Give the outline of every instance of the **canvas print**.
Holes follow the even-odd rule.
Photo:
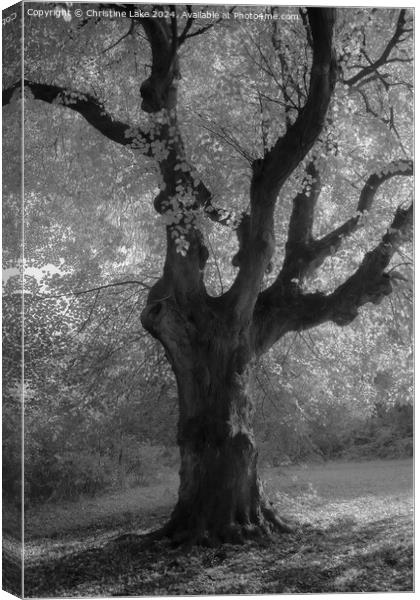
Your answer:
[[[412,345],[413,101],[413,8],[187,4],[23,2],[3,9],[3,589],[19,597],[37,598],[412,591],[413,432]]]

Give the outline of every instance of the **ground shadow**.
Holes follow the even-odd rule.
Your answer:
[[[151,541],[145,537],[127,536],[118,541],[113,541],[91,549],[72,553],[60,558],[43,557],[42,562],[25,567],[25,596],[119,596],[233,593],[292,593],[346,591],[412,591],[411,519],[407,516],[382,519],[361,525],[353,518],[336,519],[327,529],[306,525],[290,535],[284,535],[264,544],[249,543],[243,546],[228,545],[218,548],[173,548],[167,540]]]

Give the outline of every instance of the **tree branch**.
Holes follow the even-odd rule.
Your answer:
[[[130,146],[138,149],[148,156],[152,156],[150,144],[151,140],[149,135],[143,132],[138,128],[114,119],[105,109],[103,104],[95,97],[87,93],[71,90],[55,85],[34,82],[25,79],[23,83],[25,89],[29,89],[34,99],[41,100],[47,103],[66,107],[82,115],[88,123],[110,140],[124,146]],[[3,91],[3,106],[9,104],[13,96],[23,88],[20,81]]]
[[[394,254],[399,251],[399,246],[409,239],[412,227],[413,215],[413,204],[407,209],[397,208],[393,221],[379,244],[371,251],[366,254],[358,269],[341,285],[331,295],[318,292],[304,295],[297,287],[279,296],[276,303],[272,304],[273,298],[262,292],[256,305],[253,318],[253,333],[257,355],[261,355],[287,332],[305,330],[329,321],[344,326],[356,318],[359,308],[367,303],[379,303],[384,297],[392,292],[392,275],[385,272]]]
[[[369,177],[360,194],[359,201],[357,206],[356,215],[350,218],[340,226],[323,237],[313,242],[312,249],[313,258],[312,261],[312,268],[316,268],[320,266],[327,257],[335,253],[340,247],[344,239],[361,227],[363,223],[363,215],[370,211],[376,194],[381,185],[393,177],[398,176],[411,176],[413,173],[413,161],[403,159],[391,162],[387,167]]]
[[[172,19],[170,24],[163,18],[146,17],[141,19],[142,26],[149,41],[152,53],[152,68],[150,76],[142,83],[140,90],[143,101],[142,108],[146,113],[155,113],[165,109],[170,110],[176,108],[177,96],[177,79],[179,79],[178,52],[178,43],[176,22]]]
[[[235,258],[239,264],[239,272],[231,288],[225,296],[226,305],[231,308],[233,316],[246,320],[251,318],[265,271],[268,267],[274,250],[274,208],[280,189],[296,167],[310,150],[323,128],[324,121],[336,80],[336,63],[333,45],[333,29],[335,18],[335,10],[328,8],[308,8],[308,15],[313,41],[313,57],[309,93],[305,106],[300,110],[294,123],[266,154],[263,159],[254,160],[252,166],[253,174],[251,182],[251,213],[245,224],[240,240],[240,248]]]
[[[384,271],[401,244],[408,240],[412,228],[413,218],[413,205],[406,209],[398,208],[391,224],[381,241],[373,250],[367,253],[359,267],[352,276],[332,293],[327,295],[321,293],[302,295],[299,300],[300,304],[299,321],[296,325],[296,329],[306,329],[327,321],[331,321],[341,326],[347,325],[356,318],[359,308],[367,303],[380,303],[383,298],[392,292],[392,276]]]
[[[192,10],[192,5],[186,5],[186,8],[189,14],[186,25],[178,39],[178,45],[181,46],[184,42],[186,38],[188,33],[192,26],[194,21],[193,17],[191,16]]]
[[[153,157],[153,151],[151,146],[152,136],[148,133],[144,133],[138,128],[116,120],[105,110],[103,104],[91,95],[83,92],[74,91],[55,85],[45,84],[24,80],[24,86],[30,90],[34,98],[50,104],[54,104],[68,108],[82,115],[92,126],[109,139],[119,144],[131,147],[140,151],[146,156]],[[223,225],[230,225],[232,220],[231,212],[213,206],[211,194],[203,182],[193,184],[193,179],[190,175],[190,183],[197,201],[196,207],[201,206],[205,209],[205,214],[213,221]],[[21,82],[17,83],[3,91],[3,106],[9,104],[21,88]]]
[[[379,58],[373,61],[364,53],[366,59],[369,64],[361,69],[358,73],[353,76],[343,80],[343,83],[349,86],[353,86],[357,83],[367,83],[366,78],[375,74],[381,78],[381,76],[377,69],[383,66],[394,60],[395,59],[388,59],[391,53],[403,40],[403,34],[412,31],[405,28],[406,20],[406,9],[401,9],[397,21],[394,33],[390,40],[388,42]]]
[[[117,41],[113,43],[102,51],[102,53],[108,52],[110,50],[114,48],[126,38],[134,32],[135,28],[135,22],[133,19],[130,24],[130,26],[127,32],[120,37]]]
[[[55,299],[63,297],[72,296],[77,296],[93,292],[100,292],[101,290],[124,285],[138,285],[149,291],[152,287],[148,285],[141,281],[135,280],[126,280],[128,281],[116,282],[83,290],[78,290],[56,295],[52,295],[48,294],[44,295],[38,295],[37,298],[40,299]]]
[[[393,161],[386,167],[370,176],[361,191],[355,214],[342,224],[321,238],[313,239],[312,235],[313,213],[320,190],[319,178],[313,179],[311,189],[308,196],[303,192],[296,196],[290,222],[288,239],[286,243],[285,258],[281,272],[275,281],[264,293],[266,298],[270,297],[272,302],[295,279],[300,281],[321,266],[326,259],[336,253],[341,246],[343,241],[363,225],[363,218],[371,209],[376,194],[380,186],[394,176],[409,176],[413,174],[413,164],[411,160],[401,159]]]
[[[321,190],[321,184],[318,171],[313,161],[306,166],[306,179],[303,190],[294,197],[292,212],[289,223],[288,236],[285,249],[285,256],[283,266],[278,278],[279,282],[290,281],[295,278],[299,278],[301,274],[302,266],[306,261],[309,247],[313,242],[313,231],[314,212]]]
[[[186,26],[184,30],[179,38],[179,45],[185,42],[185,40],[196,36],[201,35],[207,31],[212,28],[223,20],[221,17],[214,22],[208,25],[202,27],[192,33],[188,33],[190,30],[194,21],[194,17],[190,16],[189,15]],[[236,5],[229,9],[229,14],[232,14],[236,8]],[[187,4],[187,9],[190,14],[192,11],[192,6]]]
[[[309,93],[305,106],[299,111],[297,119],[284,136],[279,138],[265,158],[262,173],[265,187],[270,189],[271,193],[276,196],[285,181],[309,151],[323,129],[324,121],[336,80],[337,68],[335,54],[332,41],[335,12],[333,8],[308,8],[308,14],[313,42],[313,58],[311,71]]]

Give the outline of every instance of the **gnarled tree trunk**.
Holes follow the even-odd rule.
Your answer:
[[[274,209],[279,192],[287,179],[312,146],[320,133],[336,78],[336,62],[332,41],[334,9],[308,11],[312,32],[313,58],[309,93],[306,105],[294,123],[263,157],[253,161],[250,191],[250,214],[243,215],[236,231],[240,248],[232,261],[239,269],[230,290],[218,298],[210,298],[202,281],[208,254],[199,226],[191,226],[191,210],[202,207],[210,218],[224,225],[230,220],[212,205],[211,194],[197,178],[188,162],[176,116],[176,81],[168,56],[176,57],[177,46],[186,39],[184,34],[177,38],[164,22],[148,21],[145,30],[151,42],[155,79],[151,76],[141,91],[149,112],[156,113],[163,109],[154,135],[166,144],[165,155],[158,161],[163,184],[154,204],[158,212],[177,210],[188,248],[179,253],[175,240],[179,234],[175,223],[167,226],[167,251],[163,275],[150,292],[147,306],[142,314],[142,323],[149,332],[162,343],[177,380],[180,406],[178,434],[181,456],[179,500],[164,532],[174,539],[213,543],[241,540],[245,537],[266,534],[275,528],[286,532],[290,528],[278,518],[266,498],[257,473],[257,452],[252,430],[253,402],[250,377],[254,358],[263,351],[268,337],[262,334],[273,302],[269,296],[267,307],[259,302],[262,282],[274,251]],[[286,333],[290,310],[286,305],[284,315],[276,315],[275,339]],[[185,204],[181,189],[194,199]],[[276,294],[276,307],[281,294]]]
[[[145,310],[142,316],[143,324],[163,344],[177,379],[179,398],[178,442],[181,456],[180,484],[178,501],[164,532],[176,541],[188,541],[201,543],[240,542],[246,537],[257,537],[275,530],[287,531],[291,529],[276,514],[265,495],[257,470],[257,450],[252,428],[254,405],[252,378],[252,363],[254,356],[248,332],[208,311],[205,326],[198,328],[183,316],[187,313],[170,301],[161,301],[159,305]]]
[[[180,409],[179,440],[182,464],[179,499],[165,532],[175,539],[208,542],[238,540],[277,528],[288,529],[275,515],[265,496],[257,474],[257,453],[252,432],[253,406],[251,376],[253,362],[289,331],[301,331],[329,321],[344,326],[356,318],[359,308],[369,302],[379,302],[392,291],[392,273],[386,270],[396,250],[410,236],[414,207],[398,208],[381,240],[364,257],[356,271],[332,292],[305,292],[302,282],[340,248],[343,242],[363,224],[362,216],[370,210],[378,188],[392,177],[412,175],[412,160],[395,158],[367,178],[352,216],[320,238],[314,238],[314,216],[322,184],[315,154],[309,155],[322,131],[338,74],[334,40],[335,8],[310,8],[301,11],[308,61],[302,88],[296,87],[298,105],[286,105],[285,130],[264,151],[263,155],[252,161],[249,207],[239,221],[229,206],[216,208],[211,192],[189,160],[177,114],[177,92],[180,75],[179,49],[193,38],[208,31],[216,22],[197,27],[194,16],[180,19],[175,9],[170,17],[132,17],[127,6],[132,32],[142,26],[150,45],[152,65],[148,78],[141,85],[142,109],[151,116],[147,127],[116,119],[97,96],[63,86],[25,79],[23,83],[34,99],[75,111],[108,139],[154,161],[160,173],[157,183],[160,189],[153,206],[165,219],[167,238],[165,263],[161,279],[152,287],[142,318],[143,325],[164,347],[178,383]],[[239,247],[231,263],[239,269],[230,288],[218,298],[208,296],[203,276],[209,254],[199,225],[204,215],[221,226],[235,226]],[[275,246],[274,210],[284,185],[302,160],[306,167],[305,186],[295,194],[282,266],[268,287],[263,289],[264,273],[270,268]],[[393,35],[376,61],[370,61],[358,72],[342,80],[349,86],[368,84],[374,71],[387,88],[389,85],[377,69],[392,61],[408,59],[387,59],[409,32],[406,11],[401,9]],[[3,105],[10,103],[15,94],[23,92],[21,79],[3,91]]]

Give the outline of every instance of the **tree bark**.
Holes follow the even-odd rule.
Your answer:
[[[147,306],[142,314],[142,324],[163,345],[177,380],[180,405],[178,435],[181,457],[179,500],[164,532],[174,540],[198,543],[240,542],[246,537],[264,535],[276,530],[289,532],[291,528],[278,518],[266,497],[257,474],[257,452],[252,430],[253,402],[250,377],[256,353],[254,310],[260,292],[262,280],[274,250],[274,207],[283,184],[311,148],[321,132],[336,79],[336,63],[333,45],[333,29],[335,13],[333,9],[308,9],[313,41],[313,54],[308,102],[287,132],[264,157],[253,161],[250,195],[251,213],[243,218],[238,229],[239,250],[234,260],[240,270],[230,290],[218,298],[208,298],[203,281],[203,273],[208,255],[199,228],[194,225],[185,235],[189,251],[180,254],[176,246],[177,231],[171,226],[167,226],[167,250],[163,276],[150,292]],[[176,51],[176,37],[167,24],[144,23],[146,33],[151,42],[153,62],[152,75],[142,86],[143,108],[153,114],[165,107],[167,123],[161,127],[159,139],[166,140],[165,157],[157,157],[164,185],[154,204],[157,211],[163,214],[172,206],[183,209],[182,226],[187,224],[188,209],[177,192],[180,186],[194,195],[196,204],[203,205],[202,192],[194,183],[185,158],[185,152],[176,117],[176,72],[173,68]]]
[[[180,543],[196,543],[213,545],[226,542],[239,543],[250,537],[260,537],[276,531],[292,531],[290,527],[278,517],[266,496],[257,472],[257,451],[252,428],[254,409],[252,370],[254,355],[248,332],[207,310],[207,324],[198,328],[184,316],[189,312],[178,308],[171,300],[160,302],[159,310],[147,307],[142,315],[142,323],[163,345],[176,377],[179,397],[178,443],[181,457],[180,484],[178,502],[164,531],[165,535]]]

